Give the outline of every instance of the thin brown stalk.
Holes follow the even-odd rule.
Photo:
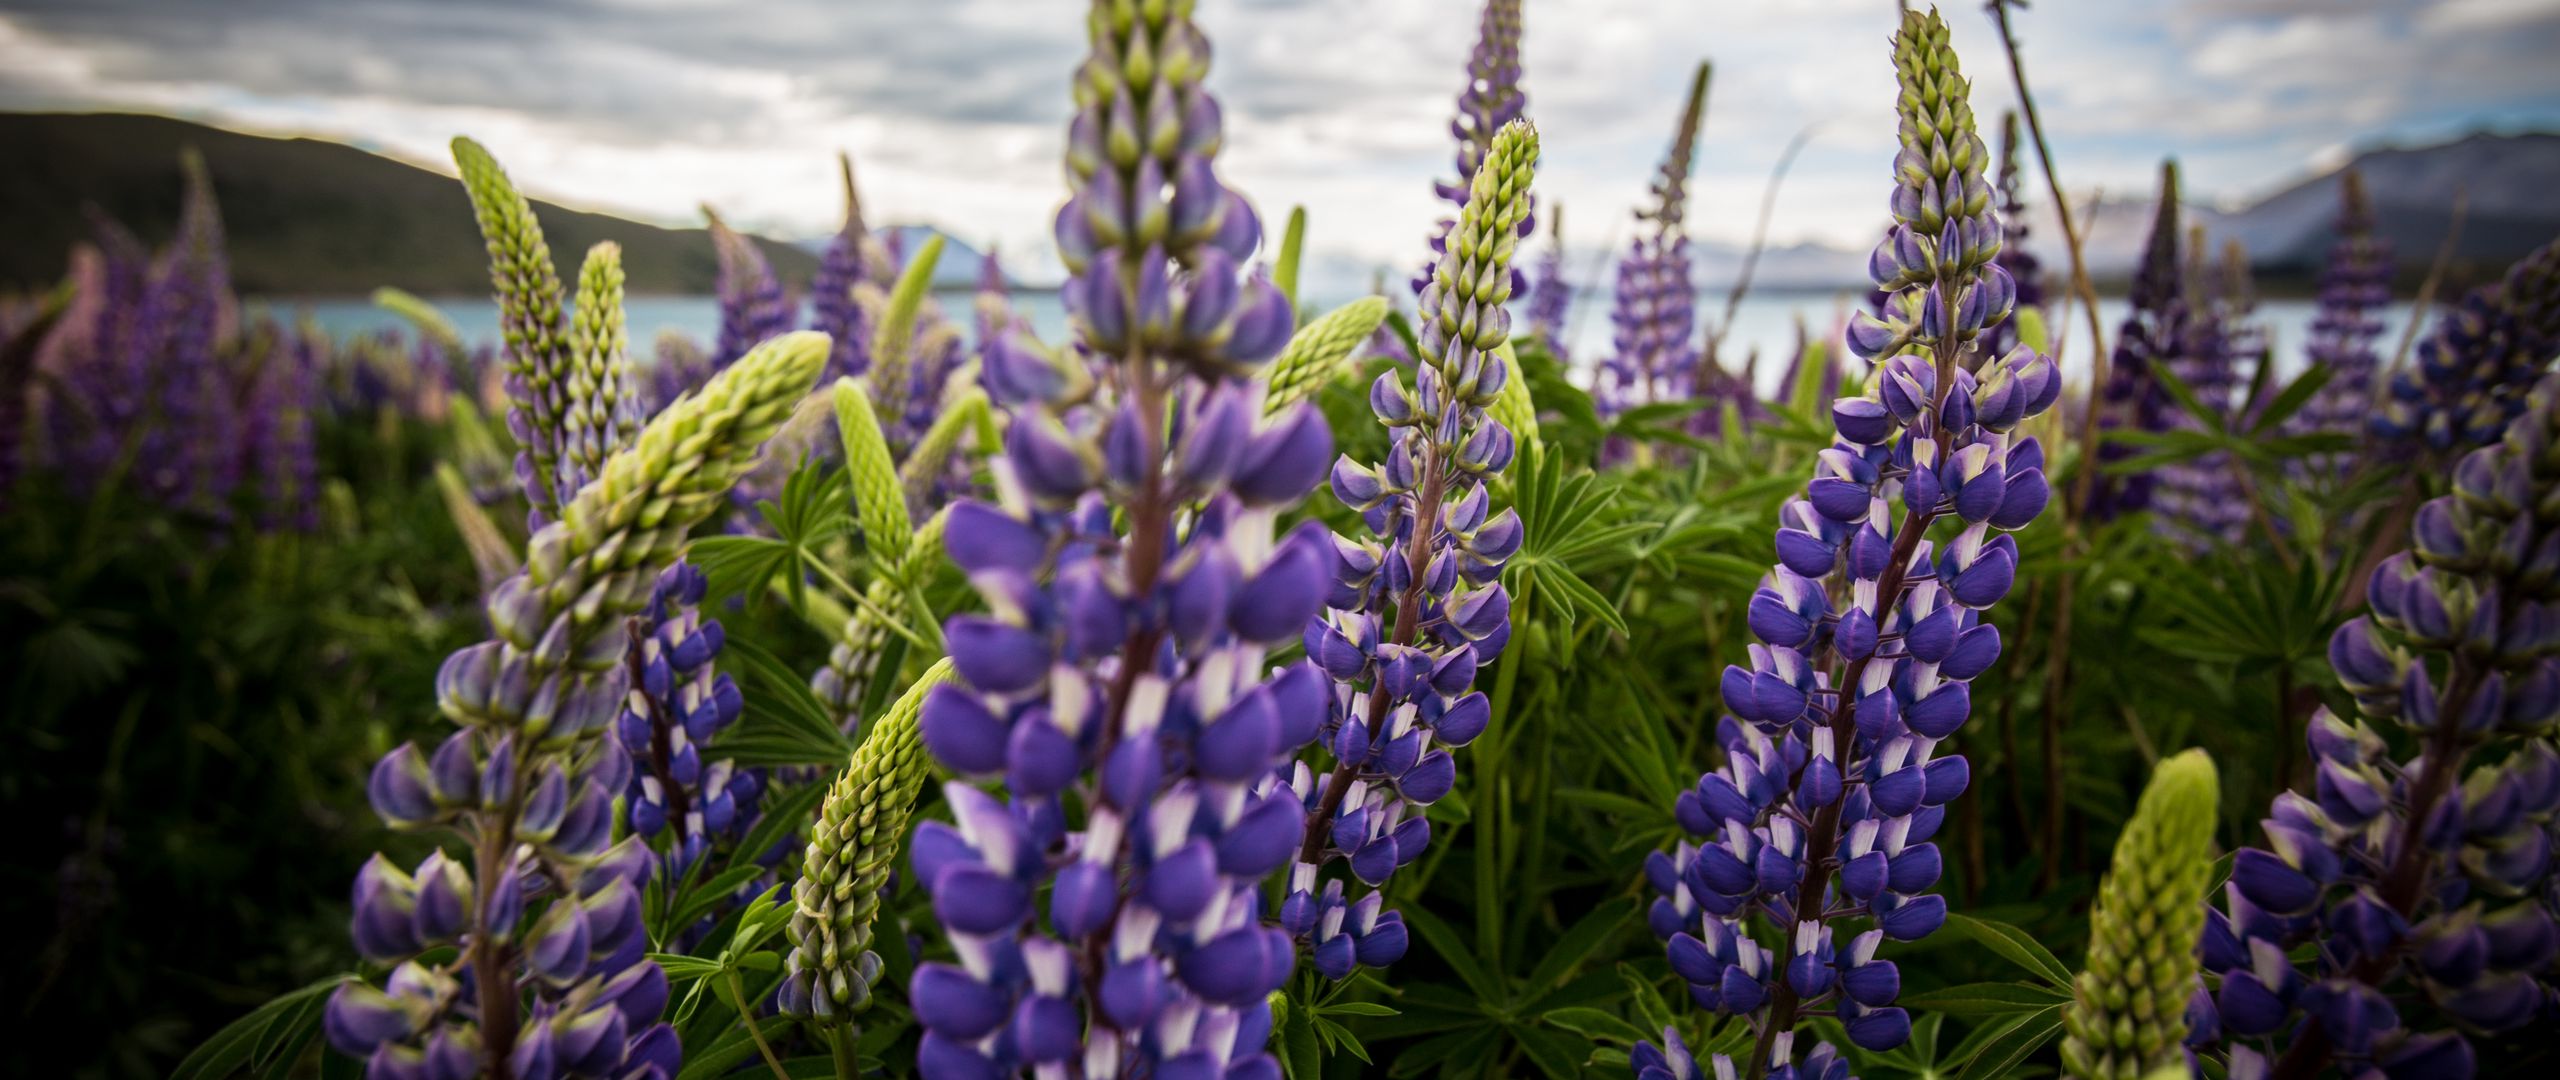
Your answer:
[[[1726,336],[1733,324],[1740,305],[1751,286],[1758,261],[1764,249],[1768,227],[1773,214],[1775,202],[1793,162],[1820,126],[1818,122],[1800,129],[1779,155],[1765,186],[1751,244],[1739,269],[1736,280],[1727,297],[1722,316],[1711,332],[1706,355],[1711,358],[1719,356]]]

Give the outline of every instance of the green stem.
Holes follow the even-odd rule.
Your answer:
[[[736,968],[731,967],[724,971],[725,981],[732,1002],[762,1057],[778,1080],[791,1080],[763,1033],[747,1002]]]
[[[861,1073],[859,1063],[854,1050],[854,1031],[848,1026],[833,1026],[827,1029],[827,1039],[834,1062],[835,1073],[839,1080],[857,1080]]]

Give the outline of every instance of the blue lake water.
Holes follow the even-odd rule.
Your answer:
[[[1773,391],[1794,345],[1800,320],[1818,335],[1831,336],[1860,295],[1846,291],[1835,293],[1778,292],[1755,294],[1740,305],[1720,355],[1737,365],[1756,350],[1762,358],[1757,377],[1764,391]],[[707,343],[717,333],[717,301],[706,296],[634,296],[625,305],[634,354],[645,364],[660,331],[673,330]],[[258,298],[248,305],[284,316],[307,314],[331,334],[341,336],[406,327],[402,319],[359,298]],[[2256,316],[2272,336],[2282,373],[2299,370],[2301,346],[2317,308],[2309,299],[2263,301]],[[1574,354],[1585,362],[1607,351],[1609,331],[1606,296],[1582,296],[1566,326]],[[488,297],[434,299],[469,341],[490,343],[498,336],[498,310]],[[1058,342],[1066,337],[1066,318],[1053,291],[1023,291],[1014,295],[1014,305],[1045,341]],[[2088,368],[2086,315],[2074,315],[2063,337],[2065,375],[2075,378]],[[2381,349],[2387,359],[2395,348],[2413,306],[2402,301],[2387,311]],[[945,292],[937,301],[952,318],[969,318],[970,295]],[[2101,301],[2102,320],[2112,340],[2125,309],[2121,298]],[[1720,317],[1725,299],[1720,294],[1701,296],[1701,319]],[[1310,310],[1316,312],[1353,298],[1309,297]]]

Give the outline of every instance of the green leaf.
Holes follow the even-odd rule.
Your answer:
[[[251,1066],[262,1046],[272,1047],[297,1023],[317,1029],[320,1012],[307,1007],[316,1002],[325,1003],[325,997],[341,985],[358,979],[353,974],[334,975],[273,999],[218,1031],[183,1060],[171,1075],[173,1080],[216,1080]]]
[[[722,661],[741,685],[746,706],[740,721],[713,743],[713,749],[743,765],[805,765],[840,766],[852,753],[856,746],[837,729],[827,710],[799,675],[750,641],[733,637],[723,647]]]
[[[1594,1007],[1576,1006],[1554,1010],[1541,1016],[1543,1022],[1575,1032],[1595,1040],[1613,1040],[1630,1046],[1655,1037],[1618,1015]]]
[[[1475,993],[1480,1001],[1489,1004],[1510,1001],[1510,995],[1495,974],[1487,970],[1471,948],[1465,945],[1452,929],[1436,915],[1417,905],[1401,912],[1407,926],[1421,935]]]
[[[2070,994],[2043,986],[2012,982],[1987,982],[1961,985],[1905,996],[1897,1003],[1909,1009],[1961,1016],[1975,1016],[2037,1011],[2072,1001]]]
[[[1323,1014],[1332,1015],[1345,1015],[1369,1017],[1387,1017],[1400,1015],[1399,1011],[1381,1003],[1353,1001],[1324,1004],[1318,1011]]]
[[[1515,1039],[1542,1073],[1555,1080],[1573,1080],[1580,1075],[1582,1062],[1587,1058],[1588,1046],[1557,1031],[1525,1026],[1511,1026],[1506,1029]]]
[[[2028,932],[2014,925],[1957,914],[1949,916],[1947,926],[1984,945],[2021,968],[2041,978],[2051,985],[2067,992],[2072,980],[2072,972]]]
[[[1629,991],[1635,1005],[1637,1017],[1647,1029],[1658,1030],[1675,1022],[1676,1016],[1658,992],[1652,981],[1646,978],[1631,964],[1621,963],[1616,967],[1620,980]]]
[[[715,908],[729,900],[736,891],[769,871],[752,863],[746,866],[732,866],[706,881],[696,883],[677,899],[673,913],[664,925],[669,934],[692,925]]]
[[[677,983],[709,977],[721,971],[721,965],[713,960],[683,954],[665,953],[649,953],[649,958],[663,969],[670,983]]]
[[[2063,1009],[2057,1006],[2027,1016],[2002,1034],[1989,1040],[1970,1058],[1962,1064],[1959,1080],[1969,1080],[1974,1077],[2000,1077],[2009,1075],[2014,1068],[2061,1032]]]
[[[2327,364],[2313,363],[2289,383],[2263,408],[2249,430],[2254,435],[2274,430],[2304,407],[2334,375],[2334,369]]]
[[[1312,1018],[1313,1025],[1328,1044],[1347,1051],[1365,1064],[1372,1063],[1370,1056],[1359,1039],[1339,1023],[1319,1015]]]
[[[1546,947],[1545,955],[1529,976],[1525,991],[1533,996],[1565,981],[1579,965],[1614,942],[1621,930],[1633,924],[1634,906],[1632,901],[1619,899],[1594,907],[1560,937]]]
[[[1307,225],[1307,211],[1303,205],[1292,207],[1285,226],[1272,279],[1288,303],[1293,314],[1298,308],[1298,286],[1299,270]]]

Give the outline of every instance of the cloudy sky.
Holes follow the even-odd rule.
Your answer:
[[[687,223],[705,200],[742,222],[788,237],[826,232],[837,212],[832,152],[853,151],[875,221],[924,222],[1023,258],[1047,256],[1046,224],[1057,200],[1068,74],[1081,54],[1081,2],[1059,0],[0,0],[0,108],[153,110],[248,130],[322,135],[443,167],[446,139],[461,131],[482,139],[536,195],[652,220]],[[2048,0],[2016,15],[2068,185],[2125,194],[2145,187],[2160,156],[2178,154],[2197,193],[2230,201],[2264,193],[2374,143],[2422,144],[2474,131],[2560,128],[2560,0]],[[1745,242],[1768,170],[1798,131],[1814,132],[1777,206],[1772,239],[1864,246],[1881,218],[1893,127],[1886,39],[1897,17],[1893,0],[1528,0],[1525,83],[1543,138],[1542,197],[1567,204],[1577,248],[1621,237],[1626,211],[1642,196],[1696,62],[1717,64],[1690,221],[1706,240]],[[1231,145],[1223,170],[1273,218],[1295,202],[1311,208],[1314,247],[1336,267],[1410,263],[1436,207],[1429,181],[1449,171],[1447,121],[1479,0],[1200,0],[1199,17],[1219,49],[1210,84],[1226,103]],[[1987,14],[1969,0],[1947,11],[1986,123],[2015,99]]]

